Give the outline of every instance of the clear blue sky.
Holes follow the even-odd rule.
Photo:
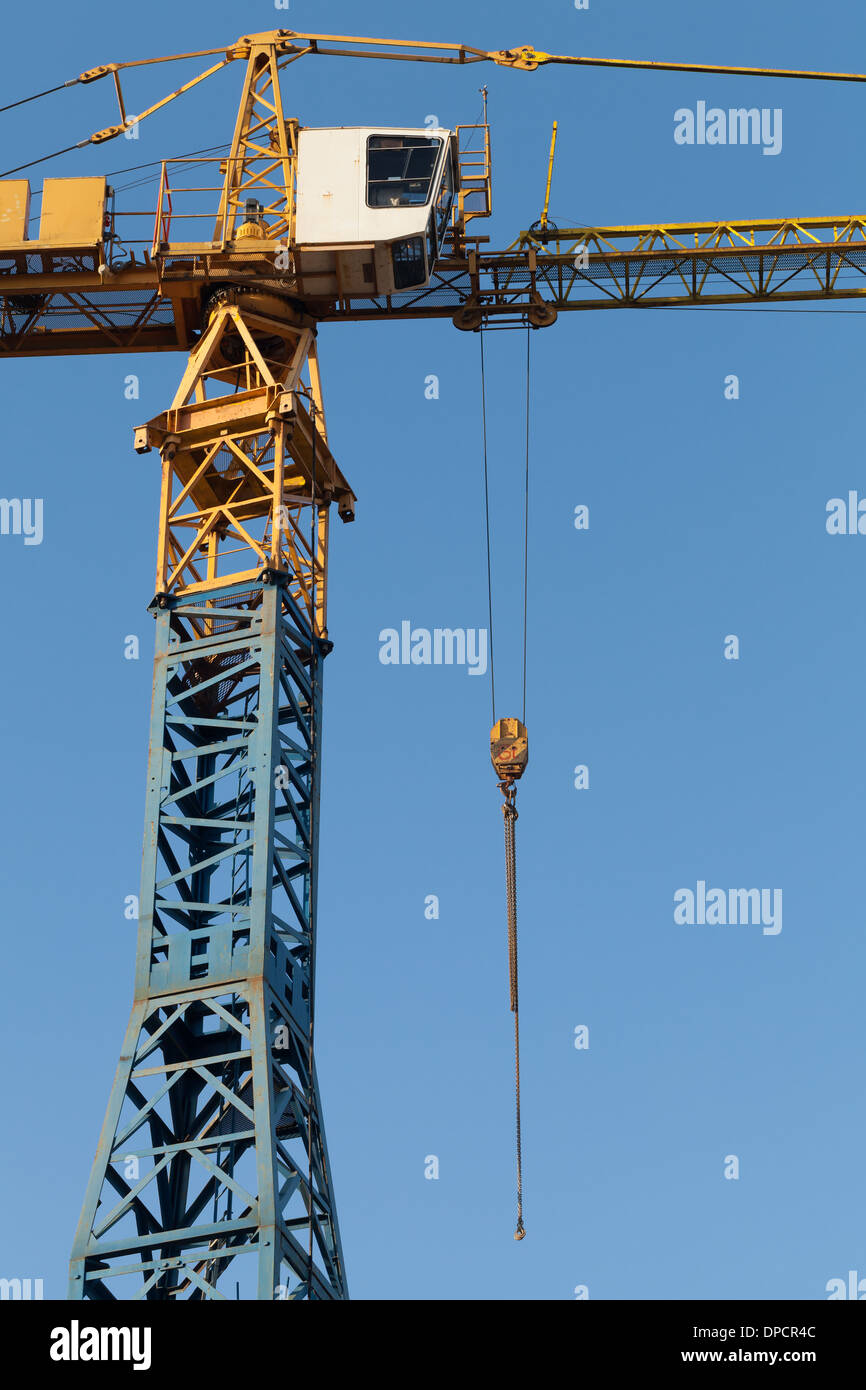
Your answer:
[[[360,1298],[569,1299],[582,1283],[594,1298],[813,1298],[866,1261],[863,1221],[863,626],[866,538],[827,535],[826,501],[865,487],[862,325],[820,311],[573,314],[533,337],[531,572],[528,712],[532,765],[520,792],[518,843],[527,1241],[515,1245],[511,1027],[507,989],[501,812],[487,753],[489,689],[460,668],[384,667],[376,657],[382,627],[486,626],[477,337],[436,322],[324,327],[320,336],[332,447],[359,498],[357,524],[334,529],[326,700],[317,1019],[319,1071],[351,1292]],[[0,692],[4,973],[1,1275],[44,1278],[46,1296],[63,1297],[71,1242],[131,1002],[135,940],[122,900],[138,890],[150,684],[157,465],[132,453],[132,428],[168,404],[184,359],[170,355],[12,361],[0,366],[0,495],[44,498],[43,545],[0,536],[5,663]],[[551,212],[563,225],[863,212],[863,87],[558,68],[532,74],[335,61],[297,63],[286,77],[286,108],[309,124],[451,125],[477,118],[481,80],[489,84],[494,153],[493,245],[506,245],[540,213],[551,120],[561,123]],[[283,26],[609,56],[845,69],[866,49],[866,18],[854,4],[795,0],[728,0],[723,13],[688,1],[595,0],[581,13],[567,0],[411,7],[397,3],[153,4],[144,26],[135,7],[15,7],[4,16],[3,103],[102,62],[229,43],[241,32]],[[488,339],[500,713],[518,709],[523,338],[519,332]],[[239,68],[122,140],[45,165],[33,176],[106,172],[229,139]],[[4,169],[80,138],[114,120],[110,87],[97,83],[0,116]],[[698,103],[784,109],[782,152],[676,145],[673,112]],[[695,884],[783,889],[783,931],[675,924],[672,895]],[[140,81],[141,101],[176,84],[175,70],[151,68]],[[123,660],[125,635],[141,636],[141,661]],[[726,634],[740,636],[740,661],[722,658]],[[589,765],[590,790],[573,789],[574,765]],[[123,398],[127,373],[140,375],[141,400]],[[572,526],[577,504],[591,507],[588,533]],[[440,896],[439,921],[424,919],[426,895]],[[589,1051],[572,1046],[577,1025],[590,1026]],[[726,375],[739,376],[740,400],[724,399]],[[740,1158],[739,1181],[722,1176],[729,1154]],[[439,400],[424,399],[427,375],[440,377]],[[439,1156],[439,1181],[423,1177],[428,1154]]]

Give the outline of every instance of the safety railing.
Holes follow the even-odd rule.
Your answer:
[[[458,193],[452,216],[452,225],[463,230],[473,218],[490,216],[492,209],[491,158],[490,132],[489,125],[483,124],[458,126],[457,131],[459,157],[458,162],[459,182]],[[480,132],[480,144],[477,139],[476,132]]]
[[[162,161],[154,225],[151,255],[154,259],[169,249],[210,249],[224,185],[225,158],[205,157],[194,159],[175,159]]]

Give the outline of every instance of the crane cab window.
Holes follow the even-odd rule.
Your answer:
[[[411,237],[394,243],[392,247],[392,258],[395,289],[399,291],[426,284],[427,270],[425,262],[424,241],[423,237]]]
[[[438,231],[440,240],[450,219],[454,193],[454,182],[452,162],[450,154],[445,161],[440,188],[435,211]]]
[[[429,201],[434,174],[442,143],[441,139],[397,134],[371,135],[367,143],[367,205],[374,208],[423,206]]]

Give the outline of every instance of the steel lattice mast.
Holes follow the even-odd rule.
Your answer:
[[[326,652],[327,511],[333,499],[347,520],[355,502],[327,447],[311,328],[286,323],[285,307],[259,299],[241,309],[221,295],[171,408],[138,434],[138,448],[160,447],[163,471],[156,610],[157,635],[135,999],[73,1251],[70,1284],[71,1298],[217,1298],[346,1297],[346,1285],[313,1056],[313,1019],[322,664]],[[239,363],[248,388],[209,398],[207,391],[237,380]],[[312,384],[305,387],[301,372],[310,363]]]

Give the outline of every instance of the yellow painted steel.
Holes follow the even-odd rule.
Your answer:
[[[317,635],[327,637],[326,584],[329,505],[334,501],[344,522],[354,518],[355,497],[328,449],[312,328],[265,312],[224,302],[215,309],[206,332],[192,353],[170,409],[135,432],[138,452],[159,448],[163,462],[156,581],[156,593],[206,594],[232,580],[253,579],[264,570],[286,573],[293,598],[307,611]],[[221,389],[226,383],[236,388],[227,394]]]
[[[554,121],[553,123],[544,203],[540,224],[542,229],[546,230],[548,225],[548,215],[550,195],[555,152],[557,137],[558,122]]]
[[[153,58],[100,65],[80,74],[78,80],[86,84],[111,75],[115,88],[121,121],[90,136],[92,144],[118,137],[134,123],[150,115],[233,61],[254,59],[256,53],[270,52],[279,68],[304,56],[359,57],[404,61],[461,64],[487,62],[527,72],[549,64],[791,79],[856,82],[866,81],[866,74],[830,71],[666,62],[549,54],[527,45],[505,50],[490,51],[459,44],[308,33],[280,29],[242,37],[233,45]],[[221,60],[134,117],[127,115],[119,74],[129,69],[208,56],[223,55]]]
[[[489,128],[482,127],[482,148],[462,158],[452,223],[437,260],[429,293],[366,300],[361,296],[309,301],[294,263],[294,214],[298,123],[282,110],[280,69],[302,57],[330,55],[462,64],[485,61],[528,70],[551,63],[859,81],[864,75],[788,69],[727,67],[549,55],[529,47],[492,51],[458,45],[276,30],[242,37],[233,45],[173,57],[215,59],[202,72],[133,117],[119,84],[125,70],[169,62],[172,56],[103,65],[80,75],[83,82],[111,76],[119,102],[120,124],[97,133],[91,140],[112,138],[233,62],[246,62],[246,76],[229,154],[224,158],[164,162],[156,213],[112,211],[112,227],[100,240],[94,212],[78,208],[72,189],[89,181],[46,181],[43,221],[51,244],[89,244],[88,255],[30,257],[20,202],[27,197],[26,180],[0,185],[0,250],[9,257],[0,304],[0,343],[9,356],[191,348],[200,330],[202,296],[208,285],[245,282],[301,304],[320,321],[452,316],[463,329],[515,317],[543,327],[567,310],[855,299],[866,295],[864,219],[860,216],[611,226],[554,230],[547,221],[558,123],[554,123],[541,223],[501,251],[485,251],[486,238],[466,234],[471,219],[489,214],[491,204]],[[143,249],[114,260],[113,239]],[[136,219],[150,216],[147,240],[138,236]],[[181,163],[187,163],[189,186],[179,184]],[[259,210],[251,223],[245,208],[251,199]],[[275,257],[286,254],[286,267],[276,272]],[[77,313],[68,313],[72,294]]]
[[[461,316],[461,326],[471,328],[512,310],[532,310],[540,326],[555,319],[557,312],[632,307],[762,303],[856,299],[866,297],[866,216],[608,226],[552,232],[524,231],[505,251],[485,252],[476,239],[463,237],[456,253],[445,248],[436,266],[429,298],[421,292],[406,304],[399,299],[317,301],[313,307],[319,321]],[[228,244],[226,251],[208,241],[192,245],[167,240],[149,257],[129,261],[105,274],[102,245],[71,263],[61,258],[27,256],[34,244],[9,235],[14,224],[0,222],[0,250],[17,266],[2,278],[7,307],[0,301],[0,339],[7,354],[17,356],[190,348],[200,326],[202,286],[238,274],[242,247],[246,281],[255,286],[258,277],[284,295],[303,297],[291,267],[274,282],[275,242],[259,240]],[[13,317],[17,295],[33,305],[33,330]],[[82,311],[79,324],[69,325],[67,297],[73,293]],[[15,206],[17,196],[0,185],[0,203]],[[136,318],[129,317],[130,297],[137,301]],[[171,262],[171,280],[163,279],[164,263]]]
[[[271,45],[289,60],[308,55],[388,58],[401,61],[421,61],[462,64],[489,60],[501,66],[531,71],[548,64],[589,66],[726,75],[771,77],[790,79],[866,82],[866,74],[823,70],[787,69],[759,66],[721,65],[548,54],[529,45],[494,51],[456,44],[302,32],[282,29],[242,37],[233,45],[153,58],[101,65],[80,74],[79,81],[88,82],[132,68],[223,54],[226,62],[249,57],[254,45]]]
[[[706,74],[814,80],[866,82],[866,74],[860,74],[835,71],[785,69],[761,67],[680,63],[646,60],[612,59],[580,56],[553,55],[525,46],[520,48],[491,53],[487,56],[500,65],[531,71],[548,64],[584,66]]]
[[[29,179],[0,181],[0,244],[7,246],[27,240],[30,211],[30,188]]]
[[[82,178],[45,178],[43,188],[39,235],[39,242],[64,246],[83,245],[96,245],[103,240],[106,199],[106,181],[104,177],[86,177]]]
[[[635,251],[668,250],[687,250],[724,246],[757,249],[783,245],[789,243],[822,245],[849,241],[852,235],[862,235],[866,220],[858,216],[827,216],[810,218],[777,218],[695,222],[611,225],[594,228],[560,228],[542,243],[535,231],[523,231],[508,249],[532,246],[555,246],[557,254],[572,254],[585,244],[591,245],[599,254],[620,253],[624,248]],[[617,243],[629,243],[628,249]]]

